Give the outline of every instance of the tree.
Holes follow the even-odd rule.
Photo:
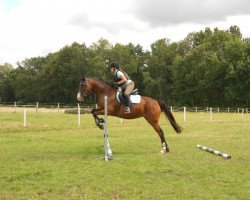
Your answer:
[[[14,90],[12,84],[11,74],[13,69],[14,69],[12,65],[8,63],[4,63],[6,64],[0,65],[0,102],[5,102],[14,101],[15,99]]]
[[[239,95],[234,92],[236,85],[235,78],[229,77],[228,74],[229,69],[235,66],[239,66],[239,63],[246,63],[246,60],[243,60],[242,55],[244,58],[243,47],[244,45],[239,37],[235,37],[235,34],[239,36],[238,29],[234,29],[234,35],[230,32],[216,29],[212,33],[208,28],[203,32],[193,33],[184,40],[188,40],[187,44],[191,44],[186,52],[181,51],[175,60],[173,69],[174,73],[174,81],[175,85],[174,90],[175,97],[179,99],[179,103],[190,105],[206,105],[210,106],[215,105],[225,105],[226,101],[232,104],[238,101],[230,101],[237,96]],[[248,81],[245,78],[242,82],[237,85],[242,85]],[[180,45],[186,44],[185,42],[181,42]],[[242,91],[241,87],[236,89]],[[234,86],[229,88],[230,84]]]
[[[250,45],[250,41],[244,42],[238,38],[234,40],[229,42],[226,47],[225,56],[228,65],[226,77],[227,84],[225,88],[226,90],[225,94],[226,98],[226,101],[234,105],[242,106],[247,105],[249,104],[250,94],[249,95],[250,87],[250,83],[249,79],[250,75],[250,51],[249,53]]]
[[[165,38],[163,39],[157,40],[156,42],[151,45],[151,50],[152,48],[151,54],[146,63],[148,65],[147,66],[144,71],[148,73],[144,75],[145,77],[144,81],[145,87],[147,91],[151,91],[149,95],[150,96],[154,96],[155,98],[167,100],[171,99],[173,83],[172,76],[172,65],[174,58],[176,54],[177,45],[174,43],[171,45],[169,40]]]
[[[85,70],[85,75],[98,77],[101,78],[106,79],[106,78],[108,74],[106,68],[106,60],[110,60],[110,52],[113,47],[112,46],[108,41],[108,40],[101,38],[97,43],[93,43],[88,50],[87,59],[88,57],[88,67],[86,72]]]
[[[239,27],[235,25],[233,26],[231,26],[228,31],[234,36],[240,39],[242,39],[242,35]]]
[[[172,43],[166,38],[160,39],[151,44],[151,51],[144,51],[141,45],[135,45],[131,43],[125,45],[118,43],[113,45],[107,40],[102,38],[88,47],[84,44],[74,43],[44,57],[38,57],[30,58],[18,63],[18,67],[14,68],[9,64],[0,65],[0,96],[2,101],[42,102],[53,103],[61,102],[70,103],[76,102],[75,98],[78,88],[80,75],[93,76],[112,81],[113,77],[106,68],[106,60],[118,62],[122,68],[128,73],[135,82],[137,87],[142,95],[149,96],[159,99],[163,99],[169,103],[190,106],[248,106],[250,97],[250,85],[249,81],[250,73],[250,45],[249,38],[243,38],[238,26],[232,26],[227,30],[223,30],[206,28],[202,31],[189,33],[185,39],[181,41]],[[88,102],[93,103],[95,98],[89,97]]]
[[[83,44],[81,45],[77,43],[74,43],[70,46],[66,46],[58,52],[48,55],[46,59],[45,69],[45,76],[43,82],[44,85],[43,92],[45,94],[46,102],[55,102],[53,103],[62,102],[66,102],[68,103],[76,101],[75,96],[76,95],[79,83],[79,78],[82,73],[87,70],[87,47]]]

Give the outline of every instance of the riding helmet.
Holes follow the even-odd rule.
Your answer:
[[[115,67],[113,68],[119,69],[119,67],[118,63],[114,62],[112,62],[107,66],[110,68]]]

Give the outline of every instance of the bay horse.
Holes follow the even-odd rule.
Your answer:
[[[108,106],[107,111],[108,115],[115,116],[126,119],[133,119],[141,117],[144,117],[148,122],[154,129],[158,134],[161,140],[161,148],[162,146],[161,153],[164,154],[169,152],[169,147],[164,137],[164,133],[159,124],[159,120],[161,112],[163,111],[170,122],[176,133],[181,133],[182,129],[176,122],[171,112],[167,106],[164,101],[157,100],[144,96],[141,97],[141,102],[137,104],[132,104],[131,111],[128,115],[124,113],[124,105],[121,105],[116,98],[117,88],[115,88],[110,84],[98,78],[85,77],[81,77],[79,87],[79,91],[77,95],[78,101],[83,101],[85,97],[91,93],[95,93],[97,97],[98,101],[98,108],[91,111],[92,114],[95,120],[96,125],[101,129],[103,129],[103,125],[104,121],[103,119],[98,117],[98,115],[104,115],[104,96],[108,96]]]

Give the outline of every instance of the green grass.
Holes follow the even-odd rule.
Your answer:
[[[185,130],[178,136],[163,115],[160,119],[168,143],[170,147],[170,154],[160,155],[160,139],[151,127],[143,118],[134,120],[123,120],[122,125],[118,118],[108,117],[109,139],[115,160],[107,162],[99,158],[104,158],[103,137],[103,131],[96,127],[91,115],[81,115],[81,127],[77,128],[77,116],[59,113],[27,113],[27,127],[23,128],[23,113],[0,113],[0,199],[79,199],[150,199],[154,200],[181,199],[250,199],[249,171],[250,157],[250,114],[232,114],[222,113],[213,115],[213,122],[209,118],[209,113],[187,113],[187,121],[183,123],[182,113],[173,113],[177,120]],[[232,155],[232,159],[225,159],[196,148],[197,143]]]

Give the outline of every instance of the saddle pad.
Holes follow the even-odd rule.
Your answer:
[[[141,102],[141,96],[139,95],[130,95],[130,98],[131,102],[136,104]],[[116,97],[119,103],[121,103],[120,99],[119,98],[119,93],[121,92],[117,92],[117,93]]]
[[[141,101],[141,96],[139,95],[130,95],[130,99],[132,103],[140,103]]]

